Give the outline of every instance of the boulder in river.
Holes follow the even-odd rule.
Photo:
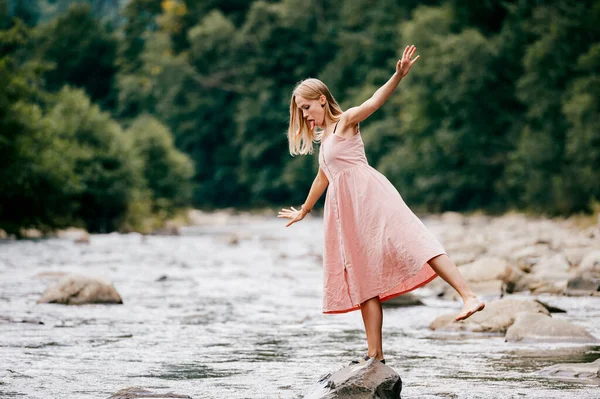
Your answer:
[[[566,294],[570,296],[584,296],[593,295],[596,293],[600,293],[600,278],[578,276],[568,280],[567,285],[567,289]]]
[[[573,324],[568,321],[553,318],[548,315],[538,313],[520,312],[516,317],[514,322],[508,329],[505,336],[505,341],[510,342],[561,342],[594,343],[599,341],[593,336],[584,327]]]
[[[118,293],[112,285],[102,280],[78,275],[67,275],[61,279],[54,285],[47,289],[37,303],[54,303],[70,305],[93,304],[122,304],[122,299]]]
[[[600,250],[596,250],[591,252],[584,256],[579,267],[576,272],[578,276],[591,277],[600,277]]]
[[[590,363],[570,363],[558,364],[544,368],[538,372],[539,375],[566,380],[577,380],[586,383],[590,383],[600,385],[600,359],[598,359]]]
[[[505,333],[514,322],[517,314],[521,312],[538,313],[549,315],[550,313],[544,306],[539,303],[532,300],[524,300],[508,298],[488,302],[484,310],[475,314],[467,319],[459,322],[455,321],[456,314],[448,314],[440,316],[433,321],[430,325],[430,329],[434,330],[451,331],[467,331],[474,332]]]
[[[460,266],[459,270],[467,282],[479,282],[495,280],[503,280],[511,271],[512,267],[503,259],[492,257],[482,257],[471,263]]]
[[[402,382],[400,377],[393,369],[374,359],[361,364],[352,364],[341,369],[336,372],[322,377],[316,385],[302,398],[307,399],[362,399],[366,398],[381,399],[400,399],[400,395],[402,387]]]

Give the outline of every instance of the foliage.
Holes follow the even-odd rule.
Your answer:
[[[133,147],[144,164],[144,176],[153,199],[155,211],[164,211],[171,214],[179,207],[189,205],[192,195],[191,179],[194,172],[194,167],[189,157],[177,150],[174,146],[172,134],[165,125],[153,117],[146,115],[139,116],[125,133],[133,143]]]
[[[148,229],[155,225],[146,218],[172,214],[182,207],[268,206],[303,202],[318,169],[317,157],[289,157],[285,135],[291,91],[297,82],[308,77],[322,78],[344,109],[364,102],[390,77],[404,46],[415,43],[421,58],[387,103],[360,126],[369,161],[393,182],[411,206],[431,211],[481,209],[495,212],[513,209],[564,215],[593,211],[600,201],[600,137],[598,132],[600,109],[600,2],[591,0],[528,0],[465,2],[453,0],[370,1],[358,0],[341,4],[332,0],[209,0],[109,0],[92,2],[64,0],[0,1],[0,174],[0,227],[13,231],[32,226],[51,228],[77,222],[97,231]]]

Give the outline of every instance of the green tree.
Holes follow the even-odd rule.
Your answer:
[[[402,23],[402,37],[405,42],[412,43],[418,40],[422,43],[421,58],[403,84],[402,94],[392,101],[400,107],[399,124],[400,145],[381,159],[380,167],[401,190],[409,201],[431,211],[438,211],[450,209],[475,209],[492,205],[495,181],[502,175],[506,147],[505,138],[506,122],[499,118],[504,102],[503,89],[496,86],[496,72],[500,66],[498,50],[495,44],[476,30],[468,28],[455,32],[455,16],[452,8],[446,6],[437,8],[421,7],[415,11],[412,22]]]
[[[155,32],[157,29],[156,17],[160,14],[161,10],[160,2],[155,0],[132,0],[127,3],[122,12],[125,21],[122,30],[123,36],[119,43],[119,56],[118,61],[120,73],[127,74],[137,70],[142,66],[141,55],[145,44],[146,32]]]
[[[47,90],[56,91],[66,84],[83,88],[91,98],[95,102],[106,108],[114,107],[113,88],[113,82],[116,71],[116,59],[117,41],[111,30],[93,17],[88,4],[75,4],[70,7],[67,13],[46,24],[40,25],[37,29],[37,39],[35,45],[35,50],[39,59],[53,63],[55,68],[46,72],[44,76]]]
[[[525,49],[523,57],[523,72],[517,82],[517,97],[526,108],[516,148],[507,169],[507,177],[514,193],[519,192],[519,204],[529,209],[554,213],[569,213],[585,209],[588,203],[575,194],[574,180],[564,172],[568,171],[567,148],[567,133],[570,129],[570,121],[563,113],[563,99],[573,77],[577,76],[577,59],[589,49],[591,43],[600,40],[600,33],[596,19],[598,7],[592,8],[592,2],[542,2],[532,7],[530,17],[525,24],[528,35],[532,38]]]
[[[578,77],[572,81],[564,97],[562,110],[569,122],[570,126],[566,133],[566,152],[565,156],[567,165],[563,175],[571,182],[570,189],[561,200],[568,201],[567,207],[578,210],[591,211],[592,201],[600,202],[600,132],[598,128],[600,124],[600,77],[597,73],[600,69],[600,41],[591,46],[588,52],[580,56],[577,62]]]
[[[72,199],[79,205],[75,216],[84,222],[89,231],[104,232],[116,230],[126,217],[131,202],[138,198],[140,192],[146,189],[143,173],[143,162],[133,147],[133,142],[125,136],[120,127],[109,114],[100,110],[98,106],[93,104],[83,91],[77,89],[65,88],[60,91],[54,104],[51,108],[48,115],[53,121],[56,131],[72,146],[72,150],[76,155],[74,170],[80,181],[80,186]]]
[[[0,32],[0,86],[4,88],[0,92],[0,227],[11,233],[18,233],[21,227],[36,227],[44,229],[65,225],[72,221],[73,204],[69,202],[68,197],[76,188],[78,182],[77,177],[73,172],[73,158],[68,150],[68,144],[57,135],[52,121],[44,117],[42,108],[36,104],[44,99],[44,94],[39,88],[42,66],[35,62],[19,62],[22,57],[19,53],[26,47],[29,40],[29,31],[19,20],[10,30]]]
[[[177,207],[190,205],[192,197],[192,178],[194,174],[194,166],[189,157],[177,150],[174,146],[172,134],[167,127],[155,118],[148,115],[142,115],[135,120],[125,133],[133,142],[133,147],[144,163],[144,176],[148,187],[151,191],[155,211],[164,211],[171,214]]]

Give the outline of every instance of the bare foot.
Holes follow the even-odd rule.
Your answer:
[[[454,320],[459,321],[466,319],[475,313],[484,309],[485,303],[481,301],[476,297],[471,297],[465,301],[464,305],[460,313]]]

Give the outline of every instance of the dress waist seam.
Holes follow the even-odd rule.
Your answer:
[[[337,178],[343,174],[348,171],[353,170],[357,168],[370,168],[370,166],[368,163],[364,163],[364,164],[355,165],[350,167],[345,168],[336,174],[334,175],[332,175],[332,179],[336,179]]]

